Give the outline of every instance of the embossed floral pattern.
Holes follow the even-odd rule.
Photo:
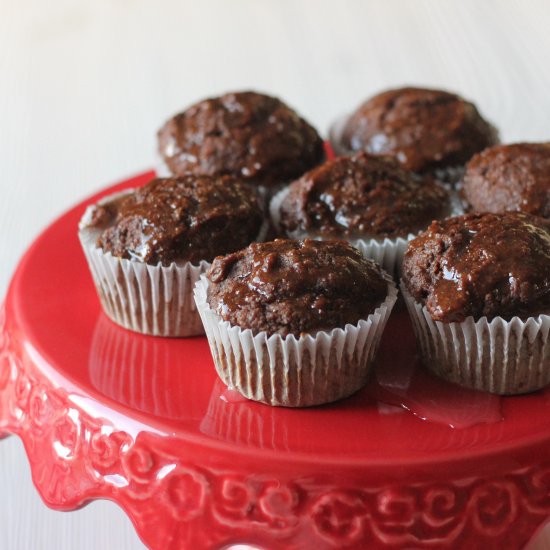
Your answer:
[[[97,431],[91,434],[88,454],[91,465],[97,473],[102,475],[114,473],[119,473],[121,469],[121,457],[124,447],[130,447],[132,440],[126,433],[117,431],[109,433],[105,433]]]
[[[181,467],[177,467],[171,474],[166,477],[163,485],[161,494],[171,513],[176,520],[188,520],[202,513],[205,505],[206,496],[209,490],[208,482],[204,476],[195,470]]]
[[[53,434],[54,438],[53,443],[56,452],[61,458],[68,459],[74,457],[77,452],[77,448],[80,442],[79,437],[79,429],[80,427],[78,421],[74,419],[67,414],[67,415],[60,417],[54,425]]]
[[[313,522],[317,533],[322,537],[329,540],[334,543],[339,543],[349,544],[359,539],[363,533],[365,520],[367,515],[367,508],[362,498],[360,498],[359,493],[354,493],[337,491],[324,494],[317,500],[313,506],[312,511]]]
[[[38,384],[33,386],[31,392],[29,400],[29,417],[37,433],[41,433],[49,428],[53,421],[54,415],[54,409],[45,386]]]
[[[540,464],[527,475],[523,477],[526,484],[526,491],[529,496],[526,504],[532,512],[550,515],[550,463],[546,462]]]
[[[472,511],[473,522],[474,528],[480,532],[484,532],[495,536],[503,532],[512,526],[516,520],[518,515],[518,506],[521,499],[521,495],[517,486],[510,481],[498,480],[491,480],[476,486],[473,491],[470,500],[470,507]]]
[[[135,438],[77,408],[62,389],[52,386],[15,348],[0,308],[0,427],[20,435],[25,442],[37,487],[48,504],[61,509],[73,509],[94,498],[110,498],[119,502],[133,519],[140,534],[149,546],[156,548],[206,548],[220,547],[233,541],[236,533],[246,540],[285,547],[291,541],[309,541],[312,548],[459,548],[473,540],[480,541],[488,548],[514,547],[515,542],[524,541],[550,513],[550,457],[534,456],[532,464],[482,481],[469,478],[404,485],[375,486],[358,482],[352,487],[340,486],[332,474],[321,481],[266,477],[226,464],[226,469],[195,461],[185,442],[143,432]]]
[[[4,351],[0,352],[0,391],[2,391],[7,385],[9,381],[11,369],[10,357],[4,347]]]
[[[248,518],[252,511],[255,499],[255,491],[254,486],[249,483],[244,482],[235,476],[229,475],[218,484],[218,490],[215,496],[216,507],[220,520],[229,524],[236,524]]]
[[[266,484],[260,496],[258,505],[262,513],[268,520],[271,526],[276,529],[287,529],[293,527],[297,522],[298,511],[300,502],[300,491],[294,484],[282,485],[278,484]]]
[[[145,484],[154,480],[159,466],[155,454],[141,444],[134,444],[125,452],[121,455],[123,467],[129,479],[140,484]]]

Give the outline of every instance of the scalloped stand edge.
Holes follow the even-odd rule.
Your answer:
[[[161,549],[214,549],[241,542],[272,550],[298,548],[473,548],[522,548],[550,514],[550,449],[545,445],[469,464],[420,465],[411,472],[386,472],[375,468],[329,467],[312,463],[290,465],[274,458],[259,463],[256,457],[235,457],[189,442],[141,430],[135,437],[111,419],[94,418],[81,409],[63,388],[53,387],[25,351],[11,327],[12,321],[3,306],[0,310],[0,435],[17,434],[24,443],[35,485],[45,503],[55,509],[74,510],[94,499],[107,498],[124,508],[146,546]]]

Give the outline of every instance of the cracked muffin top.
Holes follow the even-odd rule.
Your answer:
[[[255,243],[238,252],[215,259],[207,275],[210,281],[207,298],[211,308],[224,320],[245,329],[251,329],[255,334],[264,331],[271,335],[276,333],[285,336],[292,334],[298,337],[302,334],[337,328],[344,328],[346,324],[356,324],[362,319],[366,319],[384,300],[388,291],[388,283],[378,265],[372,261],[364,259],[359,252],[344,241],[289,240],[279,239],[271,242]]]
[[[432,223],[428,229],[410,242],[403,263],[403,279],[407,289],[418,303],[424,304],[433,320],[447,322],[460,322],[472,315],[476,320],[484,316],[490,319],[499,316],[507,320],[515,316],[526,318],[550,311],[550,220],[523,213],[511,213],[487,214],[470,214]]]
[[[238,92],[200,101],[167,121],[158,133],[159,151],[169,169],[176,175],[187,173],[214,175],[232,175],[251,183],[268,187],[284,184],[298,177],[324,159],[324,149],[323,142],[316,130],[294,111],[277,98],[253,92]]]
[[[467,165],[463,181],[463,189],[464,197],[475,211],[497,213],[507,211],[523,211],[550,219],[550,143],[518,143],[507,145],[499,145],[489,148],[474,156]]]
[[[155,265],[159,262],[166,266],[175,261],[189,261],[197,264],[202,260],[211,261],[215,256],[239,250],[257,238],[263,222],[263,218],[258,197],[253,187],[227,176],[218,177],[188,175],[180,177],[154,179],[146,185],[109,202],[99,204],[93,207],[87,216],[86,226],[102,230],[97,243],[103,250],[121,258],[132,259]]]
[[[429,177],[420,177],[402,168],[391,158],[374,156],[362,152],[350,157],[338,157],[315,168],[290,185],[280,206],[278,226],[287,235],[304,233],[326,235],[345,238],[406,236],[428,226],[432,220],[443,216],[450,211],[450,199],[447,191]]]
[[[498,142],[498,134],[494,127],[481,116],[474,104],[463,99],[458,95],[440,90],[406,87],[383,92],[367,100],[349,117],[342,130],[340,137],[334,145],[335,149],[353,152],[363,150],[372,154],[394,156],[403,167],[416,172],[431,172],[439,168],[449,168],[463,165],[476,153]]]

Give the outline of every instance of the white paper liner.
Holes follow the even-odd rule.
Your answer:
[[[387,272],[398,279],[400,279],[403,260],[409,241],[416,237],[417,234],[410,233],[406,236],[394,238],[373,238],[347,239],[349,243],[360,251],[363,257],[374,260]],[[280,223],[280,207],[289,191],[288,186],[274,196],[269,205],[269,213],[271,222],[278,234],[282,234]],[[330,235],[324,236],[317,233],[308,233],[304,231],[297,231],[287,234],[291,238],[303,239],[307,237],[320,240],[335,238],[339,237]],[[463,213],[462,207],[459,201],[454,199],[452,194],[449,209],[449,217],[459,215]]]
[[[398,290],[388,275],[388,295],[382,304],[364,320],[360,320],[357,325],[346,325],[344,329],[338,328],[328,331],[320,331],[313,335],[283,337],[277,334],[268,336],[266,332],[260,332],[255,337],[250,329],[244,330],[221,319],[208,305],[207,296],[209,282],[205,275],[200,277],[194,291],[198,310],[203,322],[218,375],[226,385],[235,389],[249,399],[277,406],[304,407],[328,403],[353,394],[367,382],[370,371],[384,328],[397,298]]]
[[[165,178],[174,177],[173,173],[167,165],[162,157],[157,156],[157,160],[155,168],[156,177],[161,178]]]
[[[79,225],[79,237],[104,311],[114,322],[128,329],[148,335],[170,337],[187,337],[205,334],[202,323],[197,311],[193,295],[193,288],[200,275],[208,270],[211,264],[205,260],[195,265],[190,262],[175,262],[166,267],[161,264],[149,265],[138,260],[119,258],[105,252],[97,246],[97,241],[103,229],[88,226],[90,215],[94,206],[90,206],[84,215]],[[103,204],[134,191],[129,190],[103,198],[98,204]],[[264,223],[257,240],[262,240],[267,230],[267,223]]]
[[[456,190],[449,190],[450,195],[451,213],[448,217],[453,217],[460,216],[466,213],[465,204],[460,195],[460,192]]]
[[[485,316],[476,322],[472,316],[459,323],[445,323],[432,320],[427,308],[416,302],[401,282],[401,290],[412,321],[420,353],[424,364],[437,375],[451,382],[474,389],[505,395],[528,393],[542,388],[550,383],[550,345],[549,341],[550,315],[540,315],[524,321],[517,317],[507,321],[498,316],[489,322]]]

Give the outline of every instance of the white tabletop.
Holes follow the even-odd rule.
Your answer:
[[[168,116],[198,99],[225,91],[251,88],[280,96],[324,132],[335,117],[355,107],[361,100],[381,89],[406,83],[448,88],[474,100],[484,114],[499,127],[504,141],[550,139],[550,5],[548,1],[464,0],[344,0],[331,2],[316,0],[203,0],[199,1],[105,0],[86,1],[56,0],[0,0],[0,240],[0,296],[4,293],[19,257],[40,229],[77,200],[111,182],[154,165],[155,131]],[[0,443],[0,549],[14,550],[79,549],[119,550],[143,548],[126,517],[115,505],[99,501],[76,513],[63,514],[46,509],[33,489],[26,457],[19,441],[11,437]]]

